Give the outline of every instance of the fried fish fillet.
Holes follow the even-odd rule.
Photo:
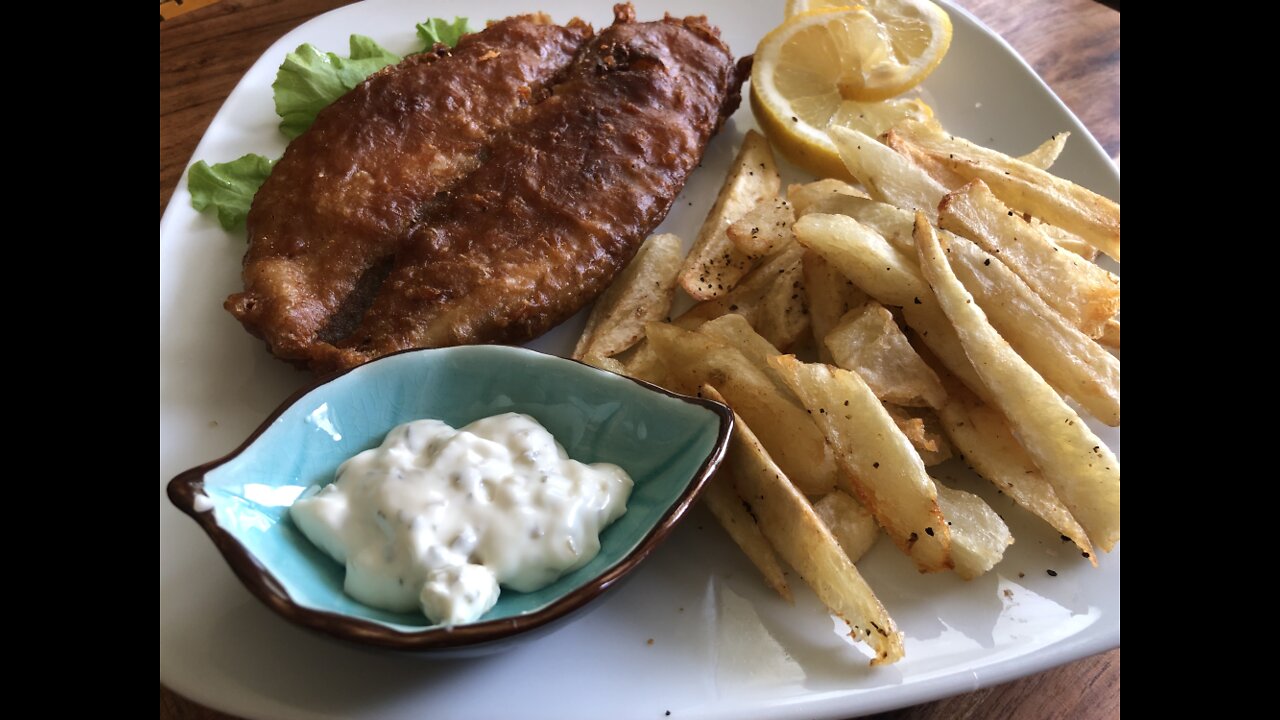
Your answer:
[[[250,243],[242,271],[246,291],[232,295],[224,305],[250,332],[264,339],[272,352],[283,359],[307,362],[317,338],[340,334],[361,294],[373,286],[424,209],[481,165],[495,136],[523,118],[566,67],[594,31],[579,20],[561,28],[543,14],[509,18],[462,39],[454,50],[417,54],[376,74],[322,111],[310,129],[292,142],[256,196],[246,222]]]
[[[537,97],[476,152],[469,172],[414,206],[409,226],[372,225],[368,243],[348,243],[308,216],[309,233],[320,233],[320,246],[361,269],[322,291],[308,285],[298,297],[270,298],[283,310],[275,316],[298,331],[291,335],[245,321],[281,358],[305,361],[317,371],[348,367],[400,349],[484,342],[521,342],[541,334],[574,313],[601,292],[665,215],[723,119],[737,107],[742,78],[729,50],[702,17],[637,23],[630,5],[618,5],[615,24],[583,44],[544,98]],[[307,233],[298,232],[299,244],[286,259],[315,265]],[[359,151],[381,162],[394,162],[393,154],[362,142]],[[359,205],[372,199],[360,193],[340,216],[365,217]],[[246,294],[252,291],[249,268],[257,259],[246,257]],[[227,306],[244,321],[234,295]],[[431,172],[434,163],[425,162],[415,172]],[[488,89],[493,94],[511,91],[509,86]],[[382,113],[366,108],[382,122]]]
[[[400,349],[490,342],[523,342],[545,332],[594,299],[633,256],[643,239],[662,221],[725,115],[737,106],[739,81],[732,55],[702,18],[634,23],[627,8],[582,50],[552,96],[535,107],[530,121],[503,134],[493,145],[487,162],[451,192],[451,201],[421,222],[397,255],[394,267],[356,331],[331,351],[320,343],[315,358],[321,369],[350,366]]]

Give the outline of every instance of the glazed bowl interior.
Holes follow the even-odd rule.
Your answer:
[[[290,620],[344,638],[404,649],[428,649],[486,642],[550,622],[585,604],[630,570],[659,543],[692,502],[722,456],[733,419],[725,407],[702,399],[686,398],[582,364],[518,348],[479,346],[401,353],[364,365],[294,396],[237,451],[219,461],[182,473],[169,486],[173,502],[201,523],[250,591]],[[602,533],[600,552],[591,562],[541,590],[524,594],[504,589],[495,607],[475,623],[447,630],[433,625],[422,615],[389,612],[364,605],[343,593],[344,568],[312,544],[289,519],[288,508],[307,487],[330,483],[339,464],[360,451],[377,446],[394,425],[429,417],[460,427],[475,420],[504,412],[527,413],[544,425],[576,460],[614,463],[626,469],[636,482],[625,514]]]

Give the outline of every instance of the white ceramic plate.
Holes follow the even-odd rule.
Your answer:
[[[444,661],[353,648],[294,627],[267,610],[244,590],[198,527],[169,504],[162,487],[178,471],[227,453],[308,376],[270,357],[220,306],[237,289],[244,242],[192,210],[183,178],[160,225],[160,680],[176,692],[213,708],[252,718],[417,717],[653,718],[836,718],[905,706],[1001,682],[1117,646],[1120,638],[1120,551],[1092,568],[1052,530],[980,484],[973,484],[1005,517],[1018,540],[995,571],[969,584],[951,575],[920,576],[888,542],[881,542],[859,566],[906,635],[906,659],[892,667],[869,669],[863,652],[835,635],[831,618],[801,584],[794,608],[767,592],[752,568],[707,514],[695,512],[626,585],[609,593],[593,610],[548,636],[482,659]],[[1027,152],[1057,130],[1074,133],[1054,170],[1119,201],[1119,172],[1081,124],[1005,43],[961,10],[951,10],[956,32],[950,54],[926,85],[940,119],[954,132],[1014,153]],[[349,33],[363,33],[402,53],[415,48],[414,24],[428,16],[470,15],[474,24],[539,7],[528,0],[485,2],[482,9],[462,1],[371,0],[317,17],[282,38],[252,67],[216,116],[193,158],[224,162],[251,151],[278,158],[286,143],[276,129],[270,85],[285,53],[303,42],[345,53]],[[782,3],[752,12],[733,0],[642,0],[636,3],[640,20],[705,12],[737,54],[744,55],[782,18]],[[744,132],[755,125],[746,104],[708,148],[703,169],[694,175],[662,228],[692,239]],[[599,27],[611,21],[610,2],[546,0],[539,6],[561,23],[576,14]],[[581,315],[533,343],[539,349],[567,352],[581,327]],[[1118,455],[1119,432],[1095,426]],[[941,474],[968,483],[959,470]]]

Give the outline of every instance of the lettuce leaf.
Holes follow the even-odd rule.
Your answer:
[[[464,17],[455,17],[452,23],[447,22],[442,18],[432,18],[416,25],[418,35],[424,44],[424,51],[431,50],[436,43],[442,43],[450,47],[455,47],[462,36],[472,32],[468,26],[468,19]]]
[[[233,230],[243,226],[254,196],[270,173],[275,161],[257,154],[247,154],[234,161],[212,165],[200,160],[190,168],[188,175],[188,188],[192,198],[192,205],[197,211],[215,210],[222,227],[227,230]]]
[[[277,74],[273,87],[276,112],[282,119],[280,130],[292,140],[308,128],[322,109],[352,89],[370,75],[386,66],[399,62],[401,58],[383,48],[370,38],[354,34],[350,38],[350,56],[344,59],[333,53],[322,53],[309,44],[304,44],[287,55]]]

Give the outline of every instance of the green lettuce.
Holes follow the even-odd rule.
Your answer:
[[[432,18],[416,26],[418,35],[424,44],[424,51],[432,49],[436,43],[442,43],[450,47],[455,47],[462,36],[472,32],[468,26],[468,19],[464,17],[455,17],[452,23],[448,23],[442,18]]]
[[[402,59],[368,37],[351,34],[349,57],[343,58],[333,53],[321,52],[307,43],[286,55],[273,84],[275,109],[282,120],[279,127],[283,134],[293,139],[309,128],[321,110],[351,90],[373,73]],[[212,165],[199,161],[189,169],[188,182],[193,207],[199,211],[215,210],[222,225],[227,231],[242,227],[254,195],[269,174],[275,161],[251,153],[231,162]],[[417,24],[417,32],[428,51],[438,42],[454,47],[462,36],[470,32],[466,18],[456,17],[451,23],[436,17]]]
[[[400,62],[401,58],[383,48],[370,38],[353,34],[350,38],[350,56],[344,59],[333,53],[322,53],[309,44],[304,44],[287,55],[277,74],[273,87],[276,112],[281,117],[280,130],[292,140],[308,128],[322,109],[352,89],[371,74],[389,65]]]
[[[234,161],[212,165],[200,160],[190,168],[188,175],[188,188],[192,198],[192,205],[198,211],[215,210],[222,227],[227,230],[233,230],[243,226],[254,196],[270,173],[275,161],[257,154],[248,154]]]

